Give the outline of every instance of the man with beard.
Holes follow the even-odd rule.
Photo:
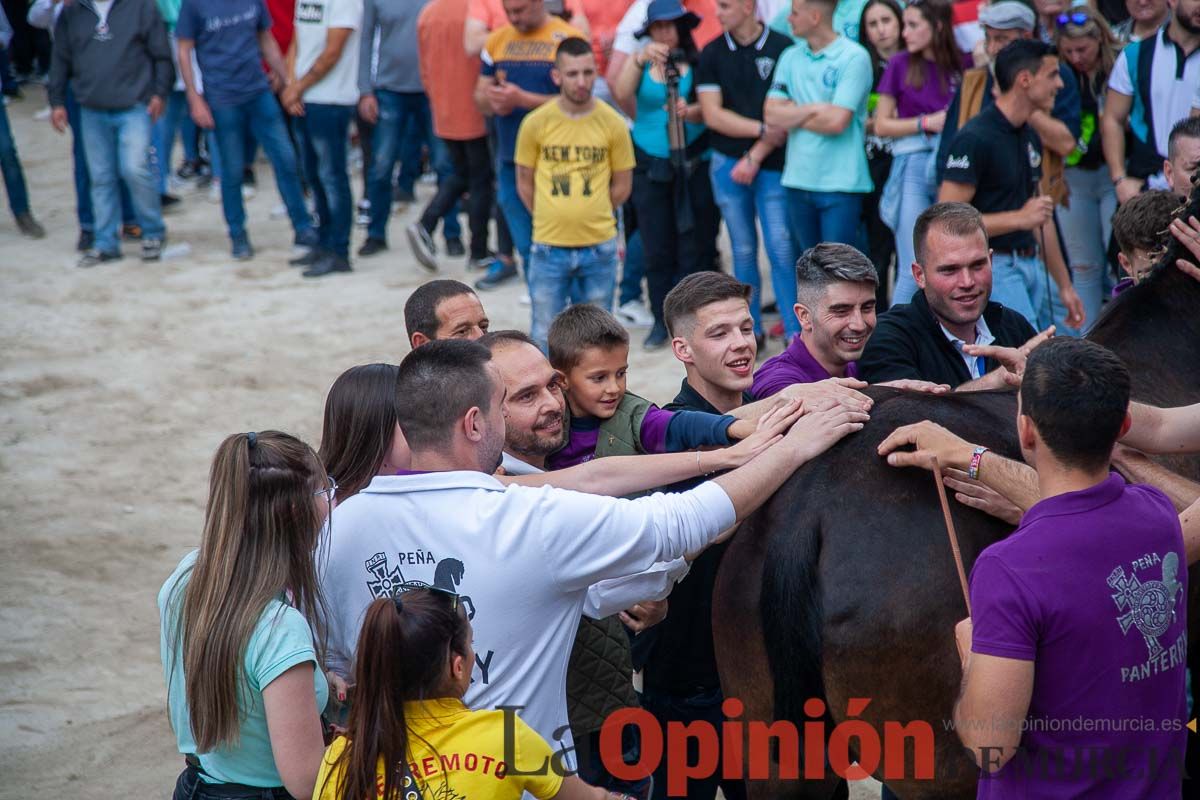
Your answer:
[[[1024,316],[990,299],[992,280],[991,256],[982,215],[967,203],[937,203],[921,214],[914,227],[915,262],[914,273],[919,289],[909,304],[895,306],[879,317],[878,324],[858,363],[859,376],[871,383],[900,379],[914,379],[946,384],[960,391],[1006,388],[1011,375],[1003,365],[989,357],[971,353],[976,344],[1019,348],[1027,353],[1053,327],[1039,337]]]
[[[398,417],[412,451],[411,469],[394,476],[377,476],[368,487],[338,506],[321,560],[321,584],[329,607],[329,661],[343,675],[352,664],[362,612],[377,597],[388,597],[415,583],[435,586],[460,598],[472,621],[476,654],[472,683],[464,699],[471,708],[511,707],[553,746],[562,747],[564,767],[575,768],[565,700],[565,679],[571,641],[590,586],[604,579],[628,575],[701,550],[764,502],[794,470],[864,424],[867,415],[838,406],[796,418],[794,407],[779,427],[791,426],[781,441],[765,449],[745,465],[683,494],[655,496],[628,501],[548,488],[506,487],[490,475],[500,463],[505,441],[506,385],[487,348],[473,341],[434,341],[409,353],[401,364],[397,381]]]

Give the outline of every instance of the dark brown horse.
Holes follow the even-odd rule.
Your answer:
[[[891,468],[876,454],[877,445],[896,427],[928,418],[1001,454],[1020,458],[1015,435],[1016,400],[1013,392],[929,396],[873,387],[868,391],[876,400],[869,425],[796,472],[771,500],[745,522],[726,552],[714,589],[714,637],[724,693],[745,702],[744,720],[791,720],[803,731],[806,699],[821,698],[827,707],[825,732],[846,719],[850,698],[870,698],[870,705],[855,716],[883,732],[885,721],[926,720],[932,724],[936,748],[936,780],[912,780],[913,756],[909,749],[904,780],[886,781],[903,798],[974,797],[977,770],[948,726],[961,677],[952,628],[966,613],[931,473]],[[1171,266],[1181,254],[1175,242],[1153,275],[1112,302],[1089,336],[1118,353],[1133,372],[1133,398],[1160,406],[1182,405],[1200,400],[1200,285]],[[950,500],[967,571],[984,548],[1012,530],[996,519]],[[773,757],[771,780],[747,782],[751,797],[832,797],[844,794],[847,786],[828,771],[824,780],[779,781]],[[1189,607],[1192,641],[1197,641],[1200,573],[1193,569]],[[1200,479],[1200,458],[1172,461],[1175,470]],[[1200,190],[1194,191],[1188,210],[1200,218]],[[1188,659],[1195,669],[1197,647]]]

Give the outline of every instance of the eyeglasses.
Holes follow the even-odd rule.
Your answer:
[[[336,495],[338,485],[333,476],[327,476],[327,485],[326,487],[313,492],[313,496],[325,495],[328,502],[332,504]]]
[[[460,595],[456,592],[433,585],[416,582],[407,582],[399,584],[393,599],[399,613],[402,609],[402,603],[400,595],[408,591],[424,589],[446,596],[450,598],[450,607],[451,611],[457,611]]]
[[[1068,14],[1065,13],[1060,15],[1056,18],[1057,27],[1063,27],[1068,25],[1083,26],[1093,21],[1089,14],[1082,12],[1076,12]]]

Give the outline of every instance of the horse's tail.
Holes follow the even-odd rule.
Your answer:
[[[810,504],[803,504],[798,515],[780,530],[790,531],[789,535],[776,535],[769,543],[763,574],[761,612],[767,652],[775,688],[775,720],[792,720],[798,725],[808,717],[802,708],[808,698],[826,699],[822,670],[822,633],[823,615],[818,574],[818,563],[821,543],[820,512]]]

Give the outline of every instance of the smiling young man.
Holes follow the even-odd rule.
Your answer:
[[[1022,315],[990,299],[992,284],[991,253],[982,215],[967,203],[937,203],[921,214],[914,227],[914,249],[917,261],[912,268],[919,290],[908,304],[894,306],[878,318],[878,324],[858,363],[859,376],[871,383],[903,379],[914,379],[949,385],[960,391],[1004,388],[1006,371],[996,360],[964,353],[963,347],[976,344],[1023,348],[1037,333]]]
[[[878,276],[871,260],[855,248],[845,244],[822,243],[805,251],[796,264],[797,298],[794,311],[802,332],[784,352],[764,362],[755,375],[751,395],[760,399],[773,395],[792,384],[813,382],[836,377],[858,377],[857,363],[876,325],[876,290]]]

